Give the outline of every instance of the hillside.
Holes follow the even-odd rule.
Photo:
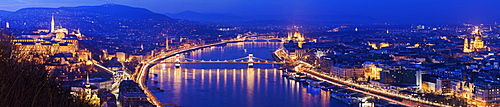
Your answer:
[[[178,13],[174,14],[170,13],[166,13],[164,14],[173,18],[190,20],[204,22],[216,22],[214,23],[221,22],[240,21],[246,20],[248,19],[232,14],[213,13],[202,13],[191,11],[185,11]]]

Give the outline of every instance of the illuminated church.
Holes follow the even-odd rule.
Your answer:
[[[474,30],[471,34],[473,36],[465,37],[464,40],[464,45],[463,52],[467,52],[465,53],[472,52],[489,51],[489,48],[485,46],[484,45],[484,41],[482,39],[482,35],[481,31],[477,25]]]

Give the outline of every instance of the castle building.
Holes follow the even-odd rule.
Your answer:
[[[26,58],[30,60],[34,60],[41,63],[47,58],[51,55],[58,53],[72,53],[74,56],[78,50],[78,40],[82,38],[82,34],[78,31],[69,33],[68,29],[60,27],[56,29],[55,24],[54,17],[52,17],[50,29],[39,29],[31,33],[25,34],[21,34],[13,40],[15,46],[14,57],[21,57]]]

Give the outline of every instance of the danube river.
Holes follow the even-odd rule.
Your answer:
[[[282,72],[278,70],[279,66],[270,64],[255,64],[254,68],[248,68],[247,64],[224,63],[212,64],[205,63],[199,64],[186,64],[182,63],[181,68],[176,68],[171,64],[158,64],[152,67],[150,71],[150,77],[147,84],[153,89],[158,88],[164,90],[164,92],[154,91],[159,100],[164,103],[176,104],[185,107],[329,107],[348,107],[340,101],[330,98],[329,92],[316,88],[311,87],[282,77]],[[203,60],[228,60],[242,58],[251,54],[255,57],[267,60],[272,60],[272,52],[281,47],[283,43],[277,42],[252,42],[240,42],[238,43],[229,43],[223,46],[210,47],[189,52],[179,55],[184,58]],[[169,58],[165,60],[175,60]]]

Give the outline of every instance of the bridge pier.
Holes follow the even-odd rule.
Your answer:
[[[176,54],[176,59],[174,63],[175,67],[176,68],[180,68],[181,64],[180,63],[180,54]]]
[[[180,68],[181,64],[179,63],[175,63],[174,66],[175,64],[175,68]]]
[[[254,67],[254,63],[252,62],[254,62],[253,58],[253,54],[249,54],[248,59],[249,57],[248,62],[248,66],[249,68],[253,68]]]

